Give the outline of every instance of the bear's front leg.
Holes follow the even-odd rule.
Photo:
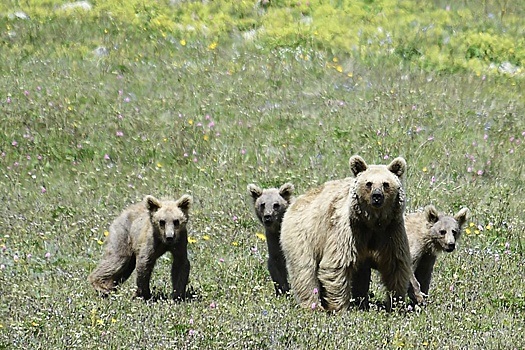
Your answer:
[[[180,257],[176,259],[174,255],[171,270],[171,276],[173,289],[172,294],[172,298],[175,300],[184,300],[186,296],[186,287],[189,279],[190,267],[190,263],[186,256]]]
[[[285,294],[289,292],[290,288],[287,278],[287,274],[285,258],[281,253],[276,256],[270,252],[268,262],[268,269],[271,277],[274,284],[275,290],[277,296]]]
[[[137,258],[136,266],[137,276],[136,282],[137,284],[137,288],[135,296],[141,298],[148,301],[151,297],[150,285],[150,281],[153,269],[155,264],[155,260],[144,254],[140,254]]]
[[[409,297],[412,301],[413,303],[418,304],[423,304],[424,302],[424,296],[422,292],[421,293],[420,285],[414,274],[412,274],[410,280],[410,286],[408,291]]]
[[[352,276],[352,296],[354,300],[354,304],[361,310],[369,310],[369,291],[371,279],[371,264],[369,259],[358,264],[357,268],[354,272]]]

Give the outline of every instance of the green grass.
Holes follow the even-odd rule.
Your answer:
[[[505,75],[489,69],[489,58],[479,57],[469,61],[442,61],[443,68],[429,61],[381,53],[381,49],[372,47],[366,55],[346,48],[341,38],[354,27],[342,28],[335,41],[320,40],[315,33],[293,31],[281,16],[307,10],[289,1],[275,1],[265,10],[253,8],[254,1],[180,2],[180,11],[164,2],[95,2],[92,12],[55,12],[53,3],[44,0],[31,2],[8,1],[0,9],[0,165],[0,197],[5,208],[0,213],[0,348],[225,348],[320,349],[353,348],[511,349],[525,347],[524,220],[525,114],[522,75]],[[355,311],[328,314],[298,309],[292,298],[275,298],[266,265],[266,243],[255,235],[263,231],[253,213],[246,187],[249,182],[272,187],[291,180],[299,194],[328,180],[349,176],[348,159],[358,153],[369,163],[386,163],[400,154],[408,161],[406,188],[409,211],[431,204],[450,214],[467,205],[472,212],[470,233],[465,232],[457,252],[438,258],[428,306],[414,312]],[[133,278],[108,299],[100,299],[85,279],[101,257],[104,233],[121,209],[147,195],[178,197],[186,192],[194,196],[190,227],[190,288],[196,296],[190,301],[176,304],[165,300],[149,303],[133,299]],[[501,2],[462,2],[452,6],[447,22],[442,18],[445,2],[424,0],[419,8],[400,1],[364,1],[361,16],[368,19],[381,6],[388,15],[398,2],[408,18],[447,24],[462,38],[485,30],[504,44],[506,39],[522,41],[522,1],[507,5],[504,15],[499,13]],[[173,27],[145,26],[144,11],[192,20],[186,6],[195,6],[195,11],[213,11],[232,2],[237,8],[225,8],[209,34],[190,33]],[[169,256],[159,260],[151,283],[159,296],[169,293]],[[420,48],[409,52],[398,38],[416,35],[400,26],[391,48],[403,53],[432,52],[432,41],[416,40]],[[270,22],[288,36],[267,33],[252,41],[244,40],[241,32]],[[341,11],[342,1],[312,1],[311,15]],[[378,30],[374,20],[350,24],[368,34]],[[464,58],[471,50],[454,41],[450,49]],[[6,15],[20,9],[30,14],[31,20],[13,19]],[[395,28],[397,15],[381,18],[384,28]],[[498,64],[509,59],[494,49],[488,57]],[[378,301],[384,296],[376,277],[372,289]],[[320,33],[330,32],[329,19],[314,28]],[[99,45],[110,49],[104,57],[92,53]]]

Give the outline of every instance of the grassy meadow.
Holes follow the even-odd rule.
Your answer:
[[[0,213],[0,349],[162,349],[414,349],[525,349],[525,199],[525,75],[525,1],[358,0],[263,1],[247,0],[190,1],[178,0],[94,0],[64,7],[65,0],[5,0],[0,6],[0,195],[4,209]],[[333,314],[297,308],[293,298],[276,298],[266,266],[267,250],[262,227],[255,218],[246,188],[250,182],[266,187],[292,182],[298,195],[326,181],[349,176],[348,159],[357,153],[369,163],[386,164],[399,155],[409,164],[406,176],[407,210],[416,211],[431,203],[443,212],[454,213],[466,205],[472,213],[457,250],[438,259],[427,306],[413,310],[400,309],[390,314],[373,307],[368,313],[355,310]],[[163,297],[170,291],[169,254],[159,259],[151,282],[156,302],[134,300],[134,276],[107,299],[100,298],[86,280],[100,258],[109,225],[122,209],[148,195],[177,198],[186,192],[194,197],[189,226],[190,300],[177,304]],[[384,292],[374,275],[373,300],[383,300]]]

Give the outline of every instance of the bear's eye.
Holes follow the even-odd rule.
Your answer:
[[[441,230],[439,231],[441,235],[446,235],[447,231],[445,230]]]
[[[274,210],[278,210],[280,208],[280,204],[278,203],[274,203],[273,208]]]
[[[180,222],[177,218],[176,220],[173,221],[173,223],[175,227],[179,226]]]
[[[458,232],[457,230],[452,230],[453,235],[456,236]]]
[[[390,184],[388,182],[384,182],[383,184],[383,188],[386,190],[388,190],[390,188]]]
[[[263,210],[264,210],[265,206],[265,203],[261,203],[260,205],[260,209]]]
[[[159,223],[160,226],[163,227],[164,227],[166,222],[164,220],[160,220]]]
[[[372,182],[367,182],[366,185],[367,188],[370,189],[372,188]]]

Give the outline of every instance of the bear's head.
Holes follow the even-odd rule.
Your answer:
[[[184,195],[175,201],[169,200],[159,200],[149,194],[145,199],[146,206],[150,215],[150,219],[154,229],[154,231],[162,242],[169,245],[179,242],[181,238],[186,240],[186,227],[189,217],[189,210],[192,204],[192,197],[188,195]]]
[[[274,225],[280,225],[285,212],[290,204],[293,196],[294,186],[290,183],[284,183],[279,189],[275,188],[265,189],[264,190],[254,184],[249,184],[247,188],[252,199],[256,214],[261,223],[266,227],[270,227]]]
[[[406,161],[401,157],[396,158],[388,165],[367,165],[365,161],[359,156],[355,155],[350,158],[350,167],[356,179],[356,186],[355,191],[361,206],[365,206],[365,210],[370,213],[380,211],[385,207],[400,206],[404,211],[404,192],[402,186],[402,177],[406,169]]]
[[[461,232],[468,219],[469,213],[469,208],[462,208],[458,213],[453,216],[440,214],[433,205],[428,205],[425,209],[425,215],[428,221],[431,226],[430,233],[436,249],[439,251],[451,252],[455,250],[457,240],[460,238]]]

